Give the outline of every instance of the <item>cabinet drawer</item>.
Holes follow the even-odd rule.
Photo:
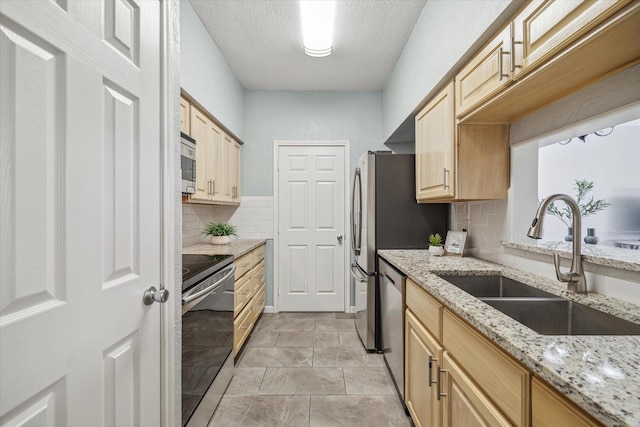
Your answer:
[[[443,327],[442,341],[444,347],[466,371],[469,375],[483,390],[487,395],[516,426],[529,426],[529,393],[530,375],[528,371],[504,353],[492,343],[452,313],[444,309],[442,323]]]
[[[238,356],[239,352],[247,338],[253,326],[253,315],[252,304],[248,304],[234,320],[233,345],[234,356]]]
[[[577,426],[592,427],[601,426],[601,424],[593,420],[580,409],[570,402],[564,397],[544,383],[536,378],[532,379],[532,427],[539,427],[568,426]]]
[[[252,297],[253,293],[252,283],[250,274],[246,274],[236,281],[234,287],[234,316],[238,316],[239,313],[242,309]]]
[[[250,252],[240,257],[235,259],[234,263],[236,264],[235,278],[236,280],[242,276],[251,269],[253,265],[252,260],[252,253]]]
[[[252,303],[253,307],[253,311],[252,315],[254,325],[260,315],[263,311],[266,304],[266,288],[264,284],[259,287],[253,299]]]
[[[264,244],[259,247],[255,249],[252,251],[253,263],[254,266],[259,264],[260,262],[264,260],[265,256],[265,252],[266,244],[265,246]]]
[[[406,304],[420,321],[437,340],[442,341],[442,305],[436,300],[428,294],[414,282],[411,279],[407,279],[406,286]]]
[[[254,267],[252,271],[253,289],[255,294],[259,287],[265,283],[265,264],[263,260],[262,262]]]

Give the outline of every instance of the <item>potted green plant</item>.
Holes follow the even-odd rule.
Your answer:
[[[430,234],[429,237],[429,251],[431,255],[436,256],[441,256],[444,252],[444,250],[442,244],[442,236],[438,233],[434,234]]]
[[[611,204],[602,199],[594,200],[593,196],[587,199],[587,194],[593,190],[594,186],[594,182],[583,179],[574,181],[574,188],[576,192],[575,200],[580,208],[581,215],[583,218],[594,214],[607,208]],[[568,235],[564,237],[566,241],[572,241],[573,237],[573,230],[571,225],[573,220],[571,210],[565,203],[562,209],[557,208],[554,202],[547,207],[547,213],[556,217],[562,221],[568,228]],[[597,238],[594,229],[588,229],[590,238],[585,240],[588,243],[597,243]]]
[[[222,222],[214,223],[213,222],[208,224],[204,229],[203,234],[207,236],[212,236],[211,241],[212,244],[229,244],[231,241],[231,236],[235,236],[237,239],[237,230],[235,226],[231,224]]]

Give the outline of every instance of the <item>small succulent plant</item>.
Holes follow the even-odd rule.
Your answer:
[[[432,246],[441,246],[442,244],[442,236],[438,233],[434,234],[430,234],[429,237],[429,244]]]
[[[212,223],[207,224],[202,233],[207,236],[237,236],[237,230],[235,226],[231,224],[227,223]]]

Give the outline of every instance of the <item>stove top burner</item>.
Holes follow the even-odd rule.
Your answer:
[[[196,283],[216,272],[232,262],[234,258],[233,255],[211,255],[189,254],[182,254],[182,261],[183,266],[182,273],[182,290],[184,291]]]

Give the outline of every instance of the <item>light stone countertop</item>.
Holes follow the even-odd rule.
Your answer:
[[[194,254],[217,255],[233,255],[237,258],[247,253],[265,243],[267,241],[263,239],[236,239],[232,238],[231,244],[221,245],[214,245],[206,243],[200,243],[182,248],[182,254]]]
[[[631,271],[640,272],[640,250],[628,249],[597,245],[586,244],[582,243],[582,253],[583,261],[598,265],[606,266]],[[530,243],[502,241],[502,245],[509,248],[532,252],[552,255],[557,252],[561,257],[568,258],[572,257],[572,242],[546,241],[530,241]]]
[[[640,426],[640,336],[551,336],[539,334],[435,275],[437,274],[500,274],[554,294],[617,316],[636,323],[640,323],[640,306],[598,294],[579,295],[567,292],[566,286],[556,281],[515,269],[472,258],[450,257],[433,257],[425,250],[379,250],[378,254],[390,262],[452,311],[465,319],[507,352],[527,366],[533,373],[546,381],[590,414],[608,426]]]

